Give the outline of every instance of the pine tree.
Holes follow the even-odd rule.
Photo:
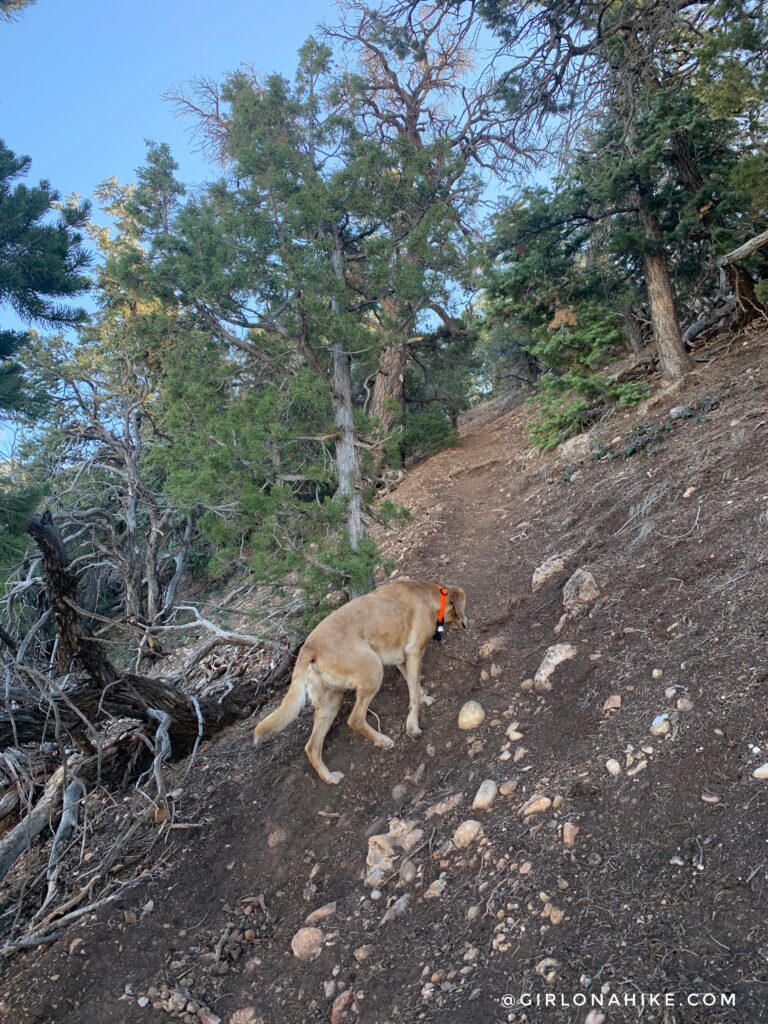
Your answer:
[[[32,188],[16,181],[30,171],[30,158],[17,156],[0,140],[0,309],[8,306],[23,323],[48,327],[74,326],[84,320],[85,312],[65,302],[88,288],[89,280],[84,271],[90,261],[79,232],[89,211],[87,205],[59,204],[60,197],[45,180]],[[44,396],[30,389],[18,358],[21,347],[30,340],[30,332],[0,327],[0,411],[7,416],[22,414],[32,417],[41,410]],[[6,478],[0,491],[0,558],[8,560],[24,545],[23,532],[26,520],[39,499],[40,491],[14,479],[15,467],[7,466]],[[57,219],[50,219],[54,209],[58,210]]]

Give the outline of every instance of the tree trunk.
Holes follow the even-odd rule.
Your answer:
[[[742,267],[730,265],[725,268],[726,276],[735,297],[737,312],[737,321],[740,326],[745,326],[766,313],[765,309],[760,302],[756,294],[754,281],[751,275]]]
[[[690,369],[690,360],[686,352],[677,315],[666,255],[661,245],[661,230],[656,218],[646,212],[641,215],[649,244],[645,254],[646,282],[653,329],[662,375],[669,380],[680,379]]]
[[[90,676],[106,686],[116,678],[118,673],[105,654],[102,646],[92,635],[84,623],[78,610],[78,591],[77,578],[69,566],[69,560],[60,534],[49,511],[32,516],[27,528],[28,532],[37,543],[41,553],[42,573],[50,607],[54,612],[56,631],[60,640],[59,653],[59,664],[62,674],[66,673],[73,662]]]
[[[630,306],[623,310],[622,314],[626,327],[626,337],[628,350],[636,356],[640,356],[644,348],[644,341],[641,321]]]
[[[334,421],[337,432],[336,459],[339,484],[338,493],[347,503],[347,514],[346,531],[353,551],[359,551],[360,542],[368,535],[363,519],[362,477],[357,446],[352,397],[351,370],[351,357],[339,323],[340,332],[332,344],[333,374],[333,386],[332,390]],[[334,273],[338,281],[343,284],[344,274],[342,255],[337,240],[332,257]],[[331,303],[334,312],[341,318],[341,311],[338,299],[333,296]]]
[[[398,422],[402,421],[405,401],[404,385],[408,351],[405,343],[394,339],[383,346],[380,353],[369,413],[378,420],[382,439],[390,435]]]

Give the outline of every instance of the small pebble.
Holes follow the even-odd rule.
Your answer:
[[[474,810],[484,810],[488,809],[493,805],[498,793],[498,786],[494,780],[486,779],[480,786],[474,799],[472,806]]]
[[[605,766],[610,775],[617,776],[621,771],[621,765],[616,759],[612,758],[606,761]]]
[[[530,798],[523,807],[521,812],[524,817],[545,812],[551,808],[552,804],[552,800],[544,795],[536,794]]]
[[[668,714],[664,712],[656,716],[651,725],[650,732],[655,735],[665,735],[669,733],[670,729],[670,724]]]
[[[454,833],[453,838],[454,845],[459,849],[466,848],[482,835],[484,829],[479,821],[469,819],[460,824]]]
[[[576,838],[580,830],[579,826],[573,822],[568,821],[563,824],[563,839],[564,845],[571,847],[575,844]]]

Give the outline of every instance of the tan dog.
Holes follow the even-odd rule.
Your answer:
[[[436,630],[443,603],[445,626],[466,628],[466,595],[460,587],[443,588],[444,602],[439,584],[405,578],[383,586],[350,602],[331,613],[310,634],[299,653],[289,689],[279,708],[258,723],[253,734],[255,744],[265,734],[282,729],[296,718],[304,706],[308,695],[315,708],[314,726],[305,749],[309,760],[323,781],[336,785],[343,777],[343,772],[330,772],[322,760],[322,746],[327,733],[340,708],[345,690],[356,689],[356,702],[348,720],[351,727],[380,747],[391,748],[394,744],[391,738],[372,728],[367,721],[368,707],[381,686],[385,666],[396,665],[408,683],[409,703],[406,731],[411,736],[421,735],[418,717],[421,704],[431,704],[433,699],[424,692],[420,684],[422,654]]]

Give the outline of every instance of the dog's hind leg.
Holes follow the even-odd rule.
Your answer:
[[[430,704],[434,699],[425,694],[420,685],[420,677],[422,656],[420,650],[406,653],[405,677],[408,685],[409,697],[409,712],[406,723],[406,731],[409,736],[415,737],[421,735],[421,730],[419,724],[419,712],[422,704]]]
[[[313,699],[315,706],[315,711],[313,728],[305,749],[308,758],[321,780],[329,784],[337,784],[345,777],[343,772],[331,772],[324,763],[322,755],[322,749],[325,738],[342,704],[344,692],[322,685],[314,686]]]
[[[394,747],[394,741],[388,736],[372,728],[367,721],[368,708],[373,698],[379,691],[383,677],[383,669],[380,660],[372,654],[367,657],[354,678],[350,678],[350,684],[354,684],[357,695],[356,702],[348,720],[349,726],[378,746],[387,749]]]

